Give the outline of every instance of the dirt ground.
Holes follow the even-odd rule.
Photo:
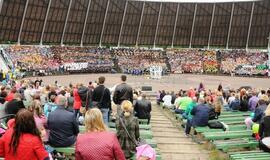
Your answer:
[[[220,76],[204,75],[182,74],[172,74],[167,76],[163,76],[162,79],[158,80],[151,79],[147,76],[136,76],[128,75],[127,83],[131,85],[134,88],[140,88],[143,86],[152,86],[153,91],[163,90],[170,91],[177,91],[181,89],[188,89],[191,87],[198,87],[199,82],[203,82],[206,88],[212,89],[216,89],[220,82],[224,87],[228,87],[236,89],[242,86],[251,86],[255,88],[261,89],[265,89],[270,88],[270,78],[262,78],[240,77]],[[74,84],[78,83],[82,83],[87,85],[89,81],[93,81],[93,82],[97,80],[99,76],[105,76],[106,78],[105,85],[108,87],[112,87],[120,82],[120,78],[121,74],[79,74],[77,75],[69,75],[55,76],[39,77],[47,84],[53,84],[56,80],[61,85],[67,85],[70,83]],[[36,80],[36,77],[30,79]]]

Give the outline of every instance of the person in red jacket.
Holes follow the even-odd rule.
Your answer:
[[[14,122],[14,119],[11,119],[8,123],[9,128],[0,140],[0,157],[4,157],[7,160],[19,160],[17,159],[24,160],[49,160],[49,156],[44,147],[41,140],[40,133],[36,125],[34,120],[33,113],[32,113],[26,109],[21,109],[17,114]]]
[[[96,159],[105,160],[113,160],[111,159],[120,160],[125,160],[125,156],[122,150],[117,138],[115,134],[110,132],[106,131],[106,127],[103,121],[103,117],[101,112],[98,108],[95,108],[88,110],[85,115],[85,121],[86,133],[82,134],[80,134],[77,138],[76,146],[75,151],[75,156],[76,160],[98,160]]]
[[[74,102],[73,104],[74,114],[77,119],[79,116],[79,112],[82,105],[82,102],[80,96],[78,92],[78,87],[81,85],[77,84],[76,87],[77,88],[74,88],[73,92]]]

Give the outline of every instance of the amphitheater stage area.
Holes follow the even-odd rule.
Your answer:
[[[199,83],[203,82],[206,88],[211,89],[217,89],[217,86],[221,83],[224,87],[228,87],[232,89],[237,89],[242,86],[249,86],[260,89],[265,89],[270,87],[270,79],[268,78],[239,77],[222,76],[208,75],[182,74],[170,74],[172,75],[163,76],[161,80],[150,79],[149,76],[136,76],[128,75],[128,79],[127,82],[134,88],[140,88],[143,86],[152,86],[153,91],[163,90],[170,91],[178,91],[181,89],[188,89],[191,87],[198,87]],[[119,83],[120,83],[120,78],[121,74],[76,74],[71,75],[52,76],[38,77],[33,77],[29,79],[35,80],[36,78],[40,78],[47,84],[54,84],[55,81],[58,81],[59,85],[69,85],[70,83],[74,84],[79,83],[88,84],[89,80],[93,82],[97,80],[99,76],[105,76],[106,78],[105,85],[108,87],[112,87]]]

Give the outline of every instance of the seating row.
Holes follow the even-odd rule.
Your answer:
[[[193,128],[196,134],[192,136],[195,141],[199,141],[195,138],[201,138],[205,141],[209,142],[217,149],[227,153],[232,150],[236,151],[244,150],[242,149],[249,150],[255,150],[253,151],[237,152],[233,152],[229,153],[230,159],[235,160],[263,160],[270,160],[270,154],[257,150],[256,150],[259,144],[252,136],[252,130],[247,130],[244,121],[246,117],[250,116],[251,112],[242,112],[238,111],[234,112],[228,111],[223,111],[219,117],[218,121],[223,122],[229,126],[225,132],[223,129],[212,129],[207,126],[205,127],[199,127]],[[168,109],[175,117],[179,121],[182,126],[185,126],[186,120],[180,114],[176,114],[172,109]],[[217,120],[211,120],[212,122]],[[167,108],[162,107],[165,109]]]

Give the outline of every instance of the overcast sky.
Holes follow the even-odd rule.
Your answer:
[[[189,3],[216,3],[231,2],[241,2],[256,1],[260,1],[258,0],[134,0],[137,1],[145,1],[160,2],[174,2]]]

